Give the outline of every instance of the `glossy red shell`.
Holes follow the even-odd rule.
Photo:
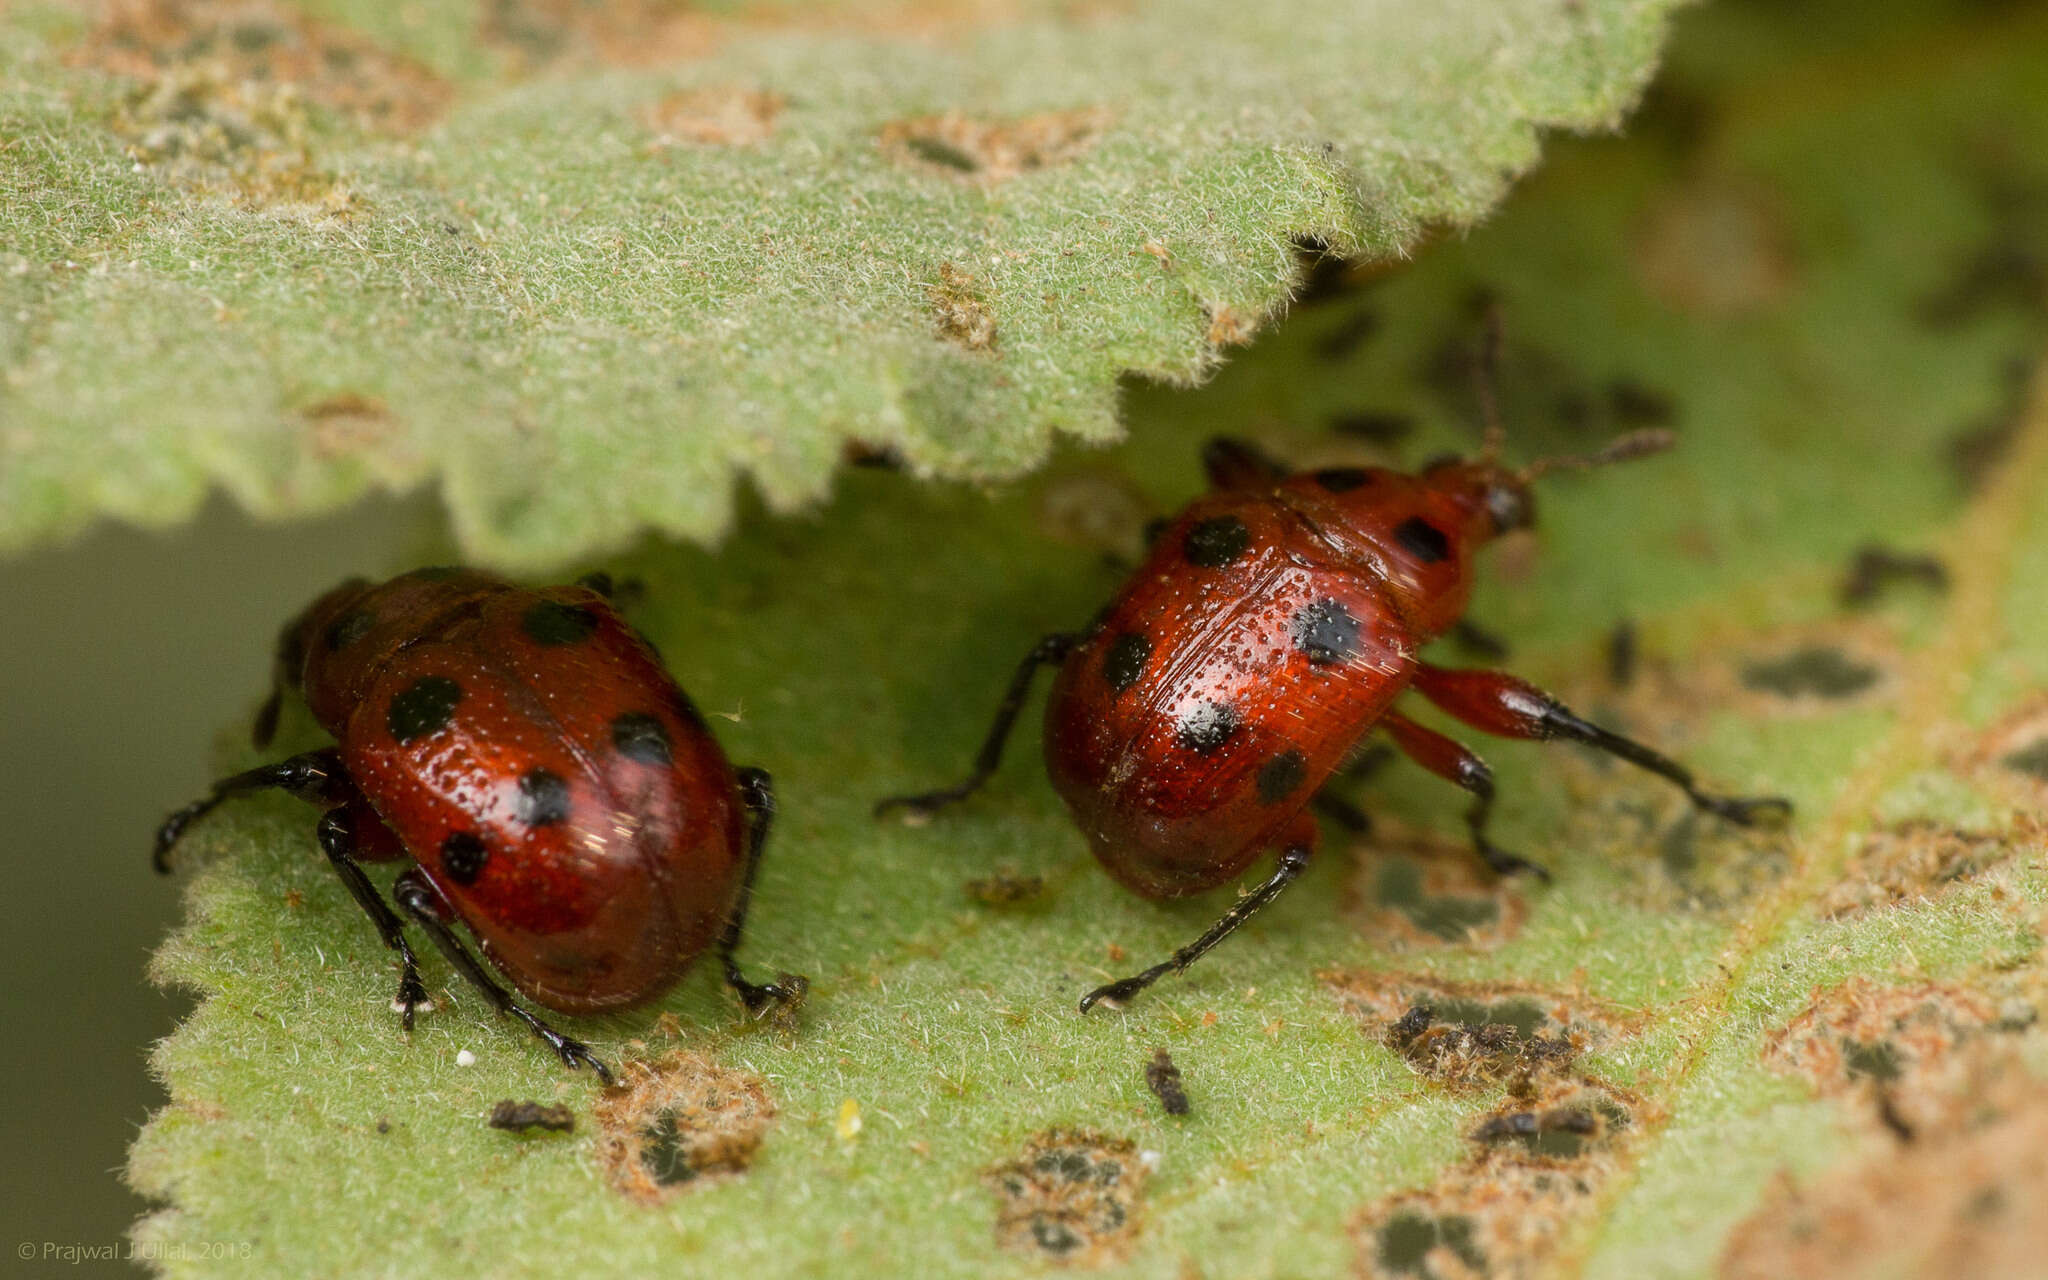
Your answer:
[[[1470,593],[1470,552],[1492,532],[1477,504],[1484,485],[1461,474],[1418,478],[1384,470],[1310,473],[1210,495],[1190,505],[1156,540],[1153,550],[1062,665],[1046,706],[1044,747],[1047,770],[1107,871],[1130,888],[1154,899],[1184,896],[1228,882],[1288,833],[1309,800],[1411,680],[1418,646],[1456,621]]]
[[[316,603],[299,626],[303,688],[315,718],[335,736],[348,777],[498,970],[528,997],[558,1011],[581,1013],[634,1005],[666,990],[718,934],[739,889],[745,821],[733,770],[691,704],[649,648],[597,593],[577,586],[528,591],[483,574],[428,569],[378,586],[346,585]]]

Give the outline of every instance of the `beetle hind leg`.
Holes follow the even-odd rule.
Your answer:
[[[776,1007],[787,1007],[800,1003],[808,989],[808,979],[798,974],[782,973],[774,983],[756,984],[745,979],[734,957],[743,937],[745,921],[760,860],[776,810],[772,781],[767,771],[749,767],[736,771],[741,797],[748,814],[748,834],[746,856],[739,890],[719,944],[726,982],[736,991],[749,1013],[758,1018]]]
[[[1475,798],[1465,817],[1476,854],[1499,876],[1527,872],[1546,882],[1552,878],[1547,868],[1495,846],[1485,834],[1495,795],[1492,771],[1483,759],[1459,742],[1393,712],[1385,713],[1380,722],[1399,750],[1426,769],[1464,789]]]
[[[1305,871],[1313,855],[1317,834],[1313,819],[1305,819],[1288,833],[1290,838],[1283,847],[1275,871],[1264,883],[1240,899],[1197,939],[1177,950],[1166,960],[1139,973],[1094,989],[1080,1000],[1079,1011],[1086,1015],[1098,1002],[1121,1006],[1165,975],[1181,973],[1277,897]]]
[[[439,897],[417,874],[416,868],[400,875],[392,890],[400,909],[426,932],[449,961],[499,1012],[517,1018],[553,1049],[564,1064],[572,1068],[589,1066],[607,1087],[615,1082],[610,1069],[581,1041],[562,1034],[519,1005],[510,993],[493,981],[481,963],[463,945],[448,923],[446,906]]]

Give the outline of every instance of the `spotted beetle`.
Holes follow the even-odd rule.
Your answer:
[[[1130,890],[1158,901],[1196,894],[1235,879],[1268,847],[1279,847],[1278,869],[1198,937],[1160,964],[1087,993],[1079,1009],[1125,1002],[1166,974],[1181,972],[1282,892],[1307,866],[1320,838],[1310,802],[1349,811],[1321,790],[1369,731],[1382,730],[1400,752],[1474,796],[1466,820],[1476,853],[1497,873],[1547,871],[1494,845],[1485,833],[1495,794],[1490,767],[1467,747],[1394,711],[1395,697],[1411,689],[1464,723],[1500,737],[1577,740],[1671,780],[1701,809],[1743,826],[1789,819],[1789,801],[1707,793],[1680,763],[1578,716],[1552,696],[1504,672],[1440,668],[1417,657],[1420,646],[1457,625],[1473,587],[1473,554],[1488,541],[1533,524],[1532,480],[1552,467],[1602,465],[1668,447],[1668,431],[1635,432],[1591,458],[1550,460],[1518,471],[1501,466],[1489,381],[1482,388],[1488,419],[1487,449],[1477,461],[1447,460],[1413,475],[1382,468],[1341,467],[1291,475],[1243,442],[1212,440],[1203,457],[1212,489],[1156,534],[1151,553],[1087,631],[1043,637],[1018,667],[969,776],[953,788],[881,800],[877,816],[899,807],[926,815],[973,794],[992,775],[1039,666],[1059,667],[1043,718],[1045,768],[1107,871]]]
[[[671,987],[697,955],[716,942],[728,982],[753,1014],[800,997],[806,982],[791,974],[765,985],[746,981],[735,961],[754,877],[775,808],[771,780],[762,769],[733,769],[694,707],[647,644],[613,610],[610,580],[597,574],[574,586],[531,591],[474,570],[425,568],[379,585],[352,579],[321,597],[280,634],[272,690],[252,734],[259,750],[272,740],[284,691],[296,687],[336,744],[226,778],[160,826],[153,861],[160,872],[189,824],[227,798],[275,788],[324,807],[316,831],[322,851],[403,966],[394,1006],[407,1030],[429,1002],[401,917],[381,898],[360,863],[409,858],[391,893],[399,908],[498,1011],[521,1020],[570,1066],[588,1065],[608,1084],[612,1074],[590,1050],[521,1007],[467,950],[451,926],[460,920],[477,940],[484,958],[534,1003],[568,1014],[594,1013],[642,1004]]]

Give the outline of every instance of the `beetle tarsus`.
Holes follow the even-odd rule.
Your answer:
[[[1170,960],[1156,965],[1138,974],[1098,987],[1083,997],[1079,1003],[1079,1012],[1085,1015],[1098,1003],[1106,1003],[1114,1007],[1121,1007],[1160,978],[1180,969]]]

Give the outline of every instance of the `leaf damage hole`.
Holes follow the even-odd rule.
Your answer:
[[[750,146],[770,139],[788,100],[780,93],[737,85],[719,85],[676,91],[643,109],[642,122],[655,136],[655,145]]]
[[[517,1133],[524,1133],[537,1129],[548,1132],[571,1133],[575,1127],[575,1116],[567,1106],[542,1104],[538,1102],[506,1099],[495,1104],[487,1122],[491,1128]]]
[[[594,1113],[603,1135],[600,1159],[615,1190],[644,1203],[657,1203],[693,1185],[739,1174],[751,1164],[778,1113],[765,1081],[753,1072],[724,1067],[699,1052],[676,1051],[653,1063],[626,1062],[624,1080],[598,1103]]]
[[[1621,1018],[1584,997],[1498,984],[1458,983],[1439,979],[1362,970],[1325,972],[1319,976],[1366,1033],[1402,1056],[1419,1074],[1452,1086],[1475,1086],[1499,1080],[1566,1071],[1582,1053],[1628,1030]]]
[[[1076,159],[1095,145],[1110,124],[1111,113],[1105,108],[1094,107],[983,121],[955,112],[891,121],[882,127],[878,140],[884,151],[904,164],[966,180],[993,184]]]
[[[1469,846],[1388,819],[1376,820],[1371,834],[1354,844],[1355,866],[1346,886],[1346,913],[1364,934],[1396,949],[1433,949],[1455,946],[1487,951],[1518,935],[1527,916],[1527,905],[1511,881],[1485,873]]]
[[[2003,1009],[1986,993],[1953,983],[1926,982],[1886,987],[1858,974],[1839,986],[1814,992],[1807,1008],[1766,1040],[1762,1059],[1771,1069],[1805,1078],[1824,1096],[1859,1101],[1864,1114],[1912,1132],[1952,1127],[1973,1073],[1981,1069],[1983,1046],[1994,1033],[2032,1025],[2033,1006],[2019,998]]]
[[[932,307],[937,330],[941,337],[971,351],[988,351],[995,346],[997,335],[995,317],[979,294],[977,277],[948,262],[939,265],[938,282],[926,285],[926,295]]]
[[[1961,1087],[1970,1105],[1955,1108],[1939,1127],[1917,1126],[1874,1158],[1851,1159],[1804,1185],[1785,1172],[1766,1190],[1757,1209],[1731,1231],[1718,1268],[1723,1280],[1772,1280],[1786,1276],[1942,1275],[2014,1278],[2039,1274],[2041,1257],[2048,1256],[2048,1217],[2037,1210],[2048,1201],[2048,1089],[2007,1056],[1982,1063]]]
[[[999,1199],[994,1233],[1000,1246],[1011,1252],[1062,1265],[1092,1267],[1123,1259],[1136,1235],[1149,1167],[1133,1143],[1084,1131],[1054,1129],[1030,1138],[1019,1157],[989,1169],[983,1179]]]
[[[1866,835],[1844,877],[1823,895],[1817,906],[1825,919],[1848,919],[1876,909],[1937,899],[1958,885],[2007,862],[2023,848],[2040,846],[2044,833],[2040,823],[2027,814],[2015,813],[2009,827],[2001,831],[1971,830],[1921,817],[1904,820]]]

